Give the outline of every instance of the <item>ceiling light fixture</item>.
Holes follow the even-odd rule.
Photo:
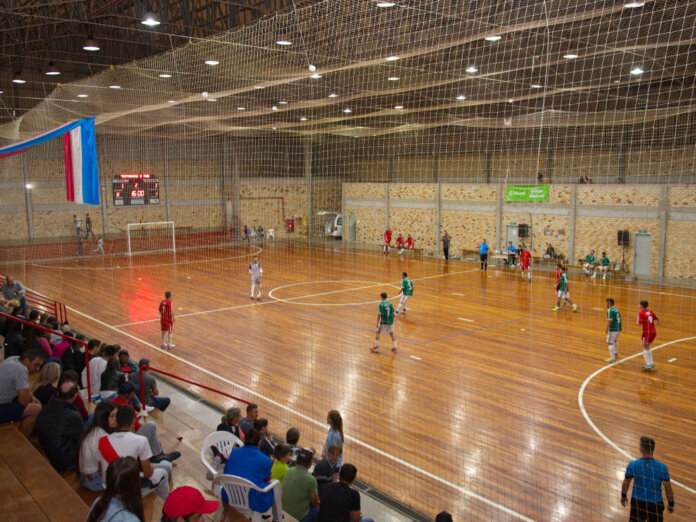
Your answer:
[[[338,97],[338,94],[334,93],[331,93],[327,96],[330,98],[334,98]]]
[[[86,94],[77,94],[77,97],[80,98],[86,98],[89,96]]]
[[[53,76],[60,75],[61,73],[59,69],[55,66],[54,62],[50,61],[48,65],[49,65],[49,67],[45,73],[46,75]]]
[[[150,8],[144,13],[144,17],[141,23],[149,27],[154,27],[159,26],[161,22],[159,16],[155,13],[152,12]]]
[[[206,91],[203,91],[201,94],[201,95],[203,98],[207,98],[209,95],[210,94]]]
[[[624,3],[624,8],[638,8],[644,6],[646,2],[643,2],[638,1],[634,2],[628,2]]]
[[[175,103],[175,100],[168,100],[168,103],[173,104],[171,103]]]
[[[541,89],[543,86],[539,84],[532,84],[531,87],[535,89]]]
[[[83,46],[83,49],[87,51],[94,52],[99,51],[100,49],[99,45],[93,37],[92,35],[89,35]]]
[[[399,77],[391,76],[393,77],[388,77],[388,81],[399,81],[400,79]]]
[[[317,67],[315,65],[311,64],[308,67],[309,71],[313,72],[316,71]]]
[[[346,113],[350,113],[353,111],[349,108],[345,108],[344,110],[343,108],[343,112]]]
[[[215,66],[219,64],[219,61],[210,59],[205,61],[205,64],[211,66]]]
[[[400,59],[400,57],[398,56],[393,55],[385,58],[385,61],[395,61]]]
[[[258,85],[254,86],[255,89],[260,90],[266,88],[262,85]]]
[[[399,110],[404,108],[404,106],[402,105],[397,105],[393,107],[395,108],[393,109],[395,109]]]
[[[110,85],[109,88],[112,89],[121,89],[121,86],[119,85]]]
[[[318,79],[322,78],[322,75],[318,74],[320,73],[315,73],[310,76],[313,79]]]
[[[243,111],[247,109],[246,108],[241,106],[239,107],[237,107],[238,112],[239,111]]]
[[[25,184],[25,188],[28,189],[32,189],[33,187],[34,186],[30,183],[26,183],[28,184]]]
[[[376,3],[376,6],[382,8],[389,8],[395,6],[395,2],[379,1],[381,2]]]
[[[498,41],[502,39],[502,36],[498,35],[492,35],[484,38],[485,40],[490,42],[494,42]]]
[[[281,105],[285,105],[289,103],[286,101],[279,101],[278,104]]]
[[[292,42],[284,38],[281,38],[276,41],[277,46],[278,45],[283,46],[288,46],[292,45]]]
[[[456,99],[459,100],[466,100],[466,96],[464,95],[458,95]]]
[[[272,108],[273,111],[277,111],[278,109],[279,108],[275,105],[273,105]]]
[[[215,102],[218,100],[215,98],[208,98],[207,101],[210,102]]]
[[[172,76],[171,74],[165,73],[160,73],[159,76],[161,78],[171,78]]]
[[[575,59],[579,57],[579,55],[573,53],[570,53],[563,55],[563,58],[566,59]]]
[[[17,71],[13,76],[12,81],[13,83],[22,84],[26,83],[26,81],[23,77],[21,71]]]
[[[467,67],[465,71],[468,73],[474,73],[478,72],[478,70],[474,65],[470,65],[472,66]]]
[[[300,120],[301,121],[306,121],[309,119],[305,117],[301,117]]]
[[[644,71],[640,66],[636,66],[629,72],[633,75],[640,75],[644,73]]]
[[[509,100],[508,98],[508,103],[513,103],[514,101],[511,97]]]

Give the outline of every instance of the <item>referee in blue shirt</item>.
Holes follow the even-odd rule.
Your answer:
[[[640,445],[641,458],[630,462],[627,467],[621,491],[621,504],[625,507],[628,501],[627,492],[632,480],[634,481],[631,500],[630,522],[663,522],[664,503],[662,496],[662,485],[664,484],[665,493],[667,497],[669,512],[673,512],[675,503],[667,466],[653,458],[655,442],[652,438],[641,436]]]

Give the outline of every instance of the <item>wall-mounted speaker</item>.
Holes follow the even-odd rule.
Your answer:
[[[618,233],[617,238],[618,242],[618,246],[628,246],[630,242],[629,230],[619,230]]]
[[[529,226],[526,224],[522,224],[518,225],[518,237],[522,238],[526,238],[529,237]]]

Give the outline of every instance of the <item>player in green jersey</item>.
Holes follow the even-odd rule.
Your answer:
[[[413,290],[414,286],[412,281],[407,278],[407,273],[403,271],[402,275],[403,277],[401,285],[401,298],[399,303],[396,308],[395,315],[399,315],[399,308],[403,306],[402,314],[406,314],[406,303],[409,297],[413,295]]]
[[[596,277],[598,271],[603,272],[603,278],[605,280],[610,267],[610,259],[607,257],[606,252],[602,252],[602,256],[599,261],[599,264],[595,268],[593,273],[592,278]]]
[[[396,353],[397,349],[394,334],[394,318],[395,314],[393,305],[387,300],[387,293],[383,292],[381,295],[382,302],[378,305],[378,320],[374,345],[371,349],[372,353],[377,353],[379,350],[379,341],[381,333],[387,333],[391,336],[392,342],[392,352]]]
[[[559,280],[556,286],[556,293],[557,301],[556,306],[551,310],[556,311],[560,310],[562,301],[564,308],[567,303],[568,304],[572,305],[572,311],[574,312],[578,309],[577,305],[572,302],[569,297],[568,280],[565,267],[559,264],[558,265],[560,272]]]
[[[622,324],[620,312],[615,306],[615,302],[613,298],[606,298],[607,316],[607,321],[605,329],[605,333],[607,334],[607,341],[610,357],[610,358],[605,361],[613,363],[618,360],[618,339],[619,335],[622,330]]]
[[[596,265],[596,260],[595,251],[591,250],[589,254],[586,257],[585,262],[583,265],[583,270],[589,277],[594,270]]]

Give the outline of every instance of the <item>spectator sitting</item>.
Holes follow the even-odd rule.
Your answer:
[[[181,486],[172,491],[165,501],[162,510],[163,513],[160,522],[202,522],[204,518],[195,515],[210,514],[216,512],[219,506],[219,501],[206,501],[198,489],[190,486]]]
[[[61,368],[59,364],[55,362],[44,363],[41,369],[38,377],[31,388],[33,396],[41,402],[42,406],[46,406],[57,390],[57,386],[61,375]]]
[[[23,340],[22,350],[41,349],[44,353],[46,358],[51,357],[52,355],[50,344],[49,344],[47,339],[43,338],[39,335],[39,330],[30,326],[25,326],[23,329],[24,342]]]
[[[274,448],[274,461],[271,470],[271,479],[276,479],[282,484],[285,475],[289,468],[288,462],[290,461],[290,446],[281,442]]]
[[[257,431],[261,433],[261,444],[260,449],[262,453],[270,458],[274,453],[275,446],[271,439],[271,435],[270,431],[268,427],[268,420],[264,418],[254,420],[254,427]]]
[[[85,356],[83,349],[83,345],[79,342],[72,342],[68,348],[64,352],[62,357],[63,367],[64,371],[72,370],[76,372],[80,375],[83,371],[86,365]],[[83,334],[77,334],[73,337],[78,341],[86,342]],[[89,352],[89,347],[96,343],[96,348],[98,348],[100,343],[98,340],[91,340],[88,344],[88,350]]]
[[[121,350],[118,354],[118,358],[120,366],[120,371],[126,374],[130,379],[130,376],[138,373],[138,368],[134,362],[129,359],[129,352],[126,350]]]
[[[507,249],[508,259],[508,263],[510,266],[514,266],[515,264],[517,250],[513,245],[511,241],[508,244]]]
[[[181,456],[180,452],[164,453],[160,442],[157,435],[157,427],[154,422],[148,421],[142,424],[135,417],[134,424],[134,432],[146,438],[150,446],[153,463],[158,463],[163,460],[173,461]],[[118,396],[111,401],[115,404],[126,406],[133,410],[135,416],[136,408],[141,409],[134,403],[135,389],[133,383],[127,381],[120,384],[118,391]]]
[[[62,373],[58,382],[57,386],[59,389],[63,382],[71,382],[78,386],[79,386],[79,375],[73,370],[67,370]],[[80,414],[84,422],[87,422],[89,419],[89,415],[85,406],[82,396],[78,393],[75,398],[73,404]]]
[[[101,461],[100,457],[99,444],[100,439],[113,431],[116,427],[116,407],[111,401],[102,401],[97,404],[92,420],[87,428],[83,433],[78,448],[78,476],[83,487],[92,491],[104,491],[104,486],[101,475],[105,471],[99,469]]]
[[[48,325],[48,320],[50,317],[48,313],[47,312],[43,312],[40,317],[39,319],[39,323],[38,324],[43,327],[47,327]]]
[[[39,323],[40,314],[38,310],[30,310],[29,313],[28,318],[27,320],[33,323],[38,325]]]
[[[120,371],[120,365],[118,359],[114,357],[108,360],[106,368],[104,372],[101,376],[100,389],[100,395],[102,399],[109,399],[116,395],[118,388],[121,383],[126,381],[126,374]]]
[[[335,472],[336,466],[342,452],[342,445],[334,443],[329,448],[326,457],[314,466],[313,474],[317,481],[320,498],[322,495],[322,489],[327,485],[335,481],[339,477]]]
[[[171,462],[163,460],[153,464],[151,460],[153,456],[148,440],[144,437],[133,432],[135,427],[136,419],[134,410],[128,406],[118,405],[116,415],[116,431],[99,440],[100,460],[102,468],[106,468],[105,463],[109,464],[117,457],[132,457],[139,460],[141,465],[141,493],[143,497],[155,490],[160,498],[165,499],[169,492],[169,477],[172,467]],[[111,485],[104,474],[102,478],[107,488]]]
[[[247,415],[245,418],[241,418],[239,422],[239,427],[242,431],[246,437],[247,433],[253,426],[254,421],[258,418],[258,406],[252,403],[248,404],[246,409]]]
[[[41,409],[41,403],[32,396],[28,382],[28,376],[39,371],[45,356],[42,350],[29,350],[24,352],[19,356],[12,356],[4,359],[0,366],[0,424],[12,421],[20,422],[19,428],[26,438],[30,437]]]
[[[578,180],[578,183],[581,184],[591,184],[593,183],[592,179],[589,178],[586,173],[583,173]]]
[[[240,428],[239,423],[241,419],[241,409],[234,407],[227,410],[225,415],[222,416],[221,423],[217,426],[216,431],[226,431],[236,436],[241,440],[244,441],[244,434]]]
[[[299,430],[295,427],[291,427],[286,433],[286,441],[290,448],[290,457],[289,466],[292,467],[296,465],[296,459],[299,452],[301,448],[298,445],[300,434]]]
[[[141,487],[139,473],[139,464],[135,458],[127,457],[114,459],[106,471],[107,487],[103,494],[92,504],[86,522],[110,521],[115,522],[145,522],[142,500],[140,493]]]
[[[555,259],[556,257],[556,253],[554,247],[550,244],[548,244],[547,248],[543,257],[546,259]]]
[[[138,363],[138,367],[141,368],[140,373],[142,377],[143,387],[144,387],[145,403],[147,406],[151,406],[161,411],[165,411],[170,403],[170,398],[166,397],[160,397],[157,382],[150,372],[149,368],[143,368],[144,366],[149,367],[150,363],[149,359],[142,358]],[[131,382],[134,382],[137,391],[141,391],[139,389],[140,376],[136,373],[130,375]]]
[[[49,317],[46,327],[51,329],[53,331],[49,335],[49,342],[54,346],[59,343],[63,340],[62,336],[58,335],[58,333],[62,333],[59,326],[57,321],[56,321],[55,317]]]
[[[71,382],[64,382],[60,387],[56,395],[41,411],[37,418],[35,430],[41,445],[52,466],[59,471],[75,469],[76,455],[80,439],[84,429],[84,422],[81,416],[73,404],[78,391],[76,384]]]
[[[316,478],[309,473],[309,469],[312,463],[313,453],[307,449],[301,449],[298,455],[296,466],[288,470],[284,478],[282,489],[282,503],[284,511],[291,515],[300,522],[311,522],[316,519],[319,514],[319,498]]]
[[[350,521],[359,522],[373,522],[372,518],[362,517],[359,492],[350,487],[357,475],[357,468],[351,464],[347,463],[341,467],[339,475],[339,482],[335,482],[328,485],[320,492],[320,499],[321,501],[318,522],[346,522]]]
[[[114,357],[117,349],[111,345],[106,345],[100,349],[97,356],[92,357],[89,363],[90,379],[90,394],[95,395],[99,394],[101,387],[101,377],[107,366],[108,360]],[[83,388],[87,388],[87,373],[85,368],[82,373],[82,384]]]
[[[270,478],[272,465],[271,460],[260,451],[259,447],[261,443],[261,434],[252,427],[245,433],[245,445],[232,451],[224,467],[224,474],[237,476],[250,481],[260,488],[266,487]],[[274,492],[261,493],[256,491],[249,491],[249,509],[257,512],[264,513],[270,509],[274,502]],[[224,489],[220,498],[227,504],[227,496]]]
[[[396,243],[397,251],[400,255],[403,252],[405,243],[405,239],[404,239],[402,234],[401,233],[397,236]]]
[[[414,241],[410,234],[408,234],[407,237],[405,244],[405,248],[408,250],[413,250],[414,248]]]
[[[58,359],[62,360],[64,354],[66,349],[69,348],[72,343],[70,340],[59,337],[59,342],[53,343],[52,352],[52,357],[58,358]],[[54,337],[51,333],[50,337]]]
[[[331,410],[327,416],[327,421],[330,426],[324,446],[322,454],[324,458],[328,453],[328,448],[335,443],[342,446],[344,442],[343,427],[343,422],[340,413],[336,410]],[[336,465],[335,471],[337,473],[342,463],[343,456],[341,455]]]
[[[453,519],[451,514],[445,511],[439,512],[435,519],[435,522],[453,522]]]
[[[4,355],[5,359],[14,356],[19,356],[22,352],[23,343],[24,339],[22,333],[22,324],[13,320],[7,320],[6,328],[6,332],[4,336]]]

